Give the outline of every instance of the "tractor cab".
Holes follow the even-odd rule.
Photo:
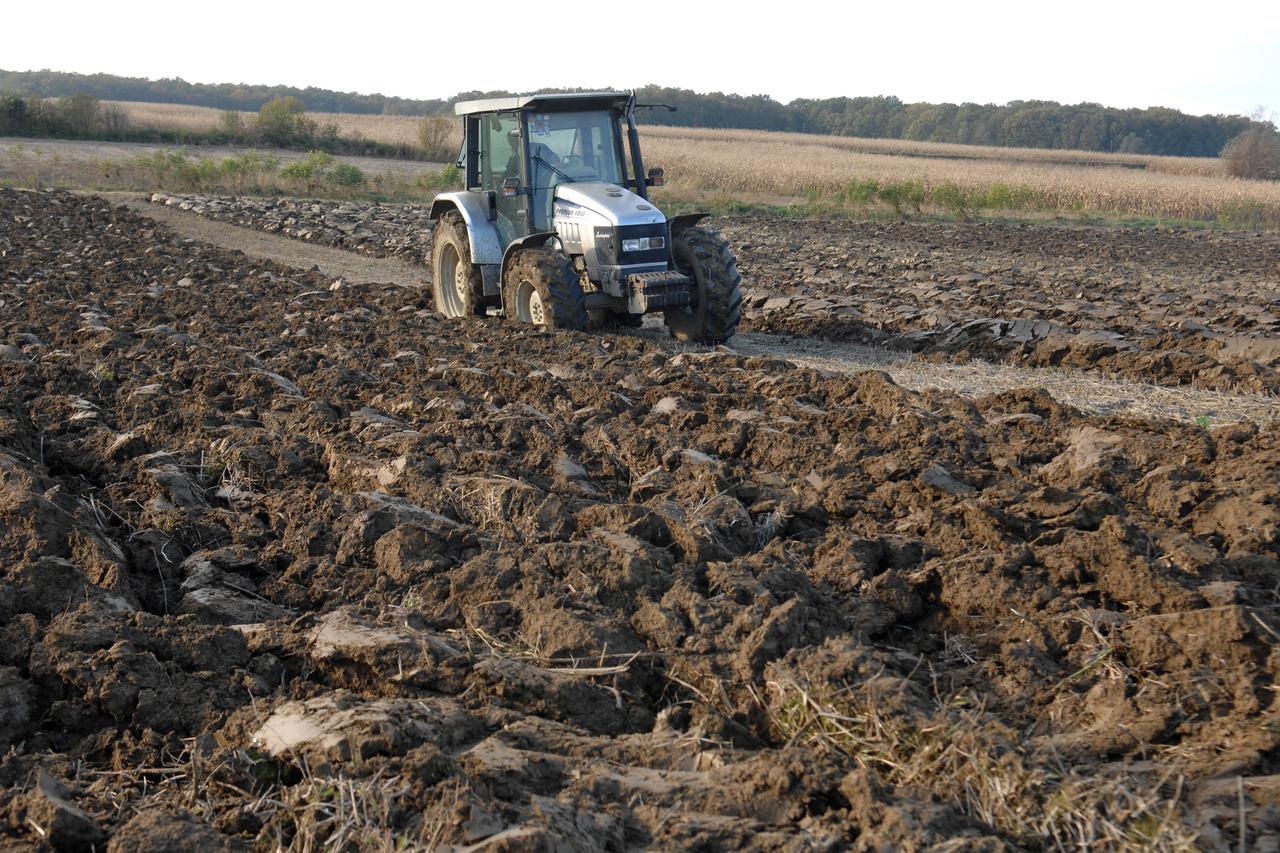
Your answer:
[[[636,107],[634,93],[596,92],[530,95],[461,102],[455,108],[463,123],[464,142],[458,165],[463,171],[466,190],[438,195],[431,209],[436,224],[433,268],[437,307],[449,317],[500,311],[503,315],[550,326],[581,328],[590,322],[638,325],[642,314],[661,311],[679,338],[710,341],[726,339],[737,325],[740,301],[736,264],[726,246],[716,251],[718,262],[729,266],[716,274],[726,280],[709,296],[690,259],[698,253],[679,250],[680,236],[691,227],[704,240],[708,230],[695,227],[705,213],[668,219],[648,198],[648,188],[663,183],[662,169],[645,170],[634,116]],[[722,296],[733,304],[717,305]]]
[[[601,184],[639,196],[640,201],[647,198],[647,187],[662,181],[660,169],[638,182],[636,176],[644,172],[637,139],[632,146],[624,144],[624,122],[630,122],[631,95],[617,93],[549,94],[522,98],[501,98],[458,103],[456,111],[464,117],[464,146],[459,164],[469,191],[487,194],[503,244],[534,233],[554,231],[556,189],[563,184]],[[593,188],[582,186],[561,194],[568,198],[593,193]],[[664,220],[659,214],[643,218],[649,221]]]

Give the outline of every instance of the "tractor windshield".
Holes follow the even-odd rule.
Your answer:
[[[584,112],[532,112],[527,115],[532,186],[535,192],[553,188],[557,183],[582,181],[603,181],[620,184],[623,178],[617,122],[610,111],[601,110]]]

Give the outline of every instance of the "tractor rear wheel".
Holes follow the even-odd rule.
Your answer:
[[[578,273],[565,255],[547,248],[530,248],[519,251],[511,261],[504,286],[504,312],[509,318],[553,329],[582,330],[588,326],[587,308]]]
[[[477,315],[483,316],[485,312],[481,274],[472,262],[465,220],[456,210],[444,213],[437,221],[433,233],[432,264],[433,295],[436,308],[444,316],[453,318]]]
[[[677,269],[692,281],[690,305],[665,311],[664,318],[670,332],[677,340],[707,344],[722,344],[734,335],[741,317],[741,279],[736,266],[736,259],[727,242],[713,229],[692,225],[674,237],[672,248]]]

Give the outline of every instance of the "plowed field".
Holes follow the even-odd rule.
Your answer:
[[[722,351],[673,352],[644,337],[544,332],[499,321],[443,321],[422,291],[395,284],[353,284],[203,244],[101,199],[0,189],[0,846],[34,850],[289,849],[625,850],[638,849],[1260,849],[1280,831],[1280,609],[1280,424],[1219,426],[1087,416],[1033,389],[977,398],[907,391],[878,371],[842,376]],[[1268,340],[1266,274],[1274,244],[1240,239],[1237,298],[1181,312],[1216,335]],[[790,258],[757,222],[732,223],[752,287],[785,296],[795,286],[830,293],[839,261],[767,276],[769,258]],[[1134,306],[1132,339],[1162,326]]]

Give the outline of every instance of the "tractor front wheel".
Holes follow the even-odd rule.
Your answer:
[[[673,240],[672,249],[677,269],[692,281],[690,305],[665,311],[663,316],[670,332],[677,340],[715,345],[723,343],[735,334],[741,315],[741,279],[736,266],[736,259],[727,242],[714,230],[698,226],[691,226],[678,233]]]
[[[511,261],[504,287],[504,312],[507,317],[547,328],[577,330],[585,329],[588,324],[586,304],[578,273],[565,255],[547,248],[522,249]]]

